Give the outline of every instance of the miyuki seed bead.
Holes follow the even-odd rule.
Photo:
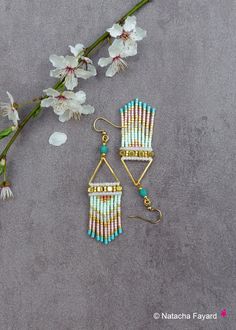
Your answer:
[[[142,188],[140,188],[139,191],[139,195],[144,198],[145,197],[147,197],[148,193],[148,191],[146,189]]]
[[[99,149],[101,154],[107,154],[109,150],[108,146],[107,145],[103,145],[99,147],[101,148]]]

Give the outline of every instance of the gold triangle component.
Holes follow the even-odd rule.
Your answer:
[[[149,160],[147,165],[141,175],[137,180],[135,179],[130,171],[130,170],[124,159],[121,158],[121,161],[124,166],[127,173],[130,178],[136,187],[137,186],[138,186],[145,175],[148,169],[151,165],[153,161],[153,158],[152,158]]]
[[[99,170],[103,163],[105,163],[113,176],[118,184],[119,182],[119,180],[111,166],[107,160],[103,155],[100,160],[91,177],[89,181],[89,183],[90,185],[96,176]]]

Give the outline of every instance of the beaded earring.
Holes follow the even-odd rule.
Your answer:
[[[142,187],[141,182],[147,172],[153,161],[154,153],[152,147],[152,141],[155,115],[156,109],[136,99],[124,105],[124,107],[120,108],[121,122],[121,144],[120,151],[121,161],[129,177],[135,186],[138,188],[139,194],[143,199],[145,207],[150,211],[154,211],[158,213],[158,216],[156,220],[149,220],[139,216],[129,216],[132,218],[137,218],[156,224],[162,219],[162,214],[160,210],[152,207],[152,203],[148,196],[148,190]],[[148,162],[139,178],[135,179],[128,166],[126,161],[137,161]]]
[[[89,226],[88,235],[105,244],[106,245],[122,233],[121,216],[121,205],[122,187],[118,178],[106,157],[109,150],[107,144],[109,140],[109,137],[106,131],[97,129],[96,124],[98,120],[102,120],[110,124],[115,127],[120,128],[120,126],[115,125],[106,119],[99,116],[94,122],[93,126],[95,131],[102,133],[102,144],[100,147],[100,160],[89,181],[88,193],[90,200]],[[95,183],[93,182],[99,170],[104,163],[111,173],[115,180],[115,182],[111,182]]]

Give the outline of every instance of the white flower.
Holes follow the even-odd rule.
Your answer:
[[[13,121],[13,122],[16,127],[18,126],[18,122],[20,119],[18,113],[18,112],[15,107],[14,100],[12,96],[8,91],[7,94],[10,100],[10,103],[8,103],[0,102],[0,114],[3,116],[7,116],[9,120]]]
[[[126,52],[129,56],[132,56],[137,54],[137,41],[139,41],[143,39],[146,35],[146,31],[136,26],[136,17],[134,16],[128,16],[125,21],[123,25],[117,24],[119,23],[114,24],[111,28],[107,29],[111,36],[118,39],[121,43],[125,46]]]
[[[72,53],[77,55],[75,56],[63,56],[51,55],[49,59],[53,65],[56,69],[50,71],[50,76],[62,79],[65,79],[65,85],[67,89],[72,90],[78,85],[78,78],[87,79],[91,77],[96,75],[96,70],[92,63],[92,62],[89,58],[82,56],[78,56],[83,48],[77,48],[79,44],[74,47],[70,46]]]
[[[65,85],[67,89],[72,90],[78,85],[78,81],[76,73],[76,69],[78,65],[78,60],[76,57],[67,55],[68,56],[63,56],[51,55],[49,59],[50,61],[56,69],[50,71],[50,76],[53,77],[64,79],[65,77]]]
[[[5,181],[3,182],[2,182],[0,186],[1,190],[0,198],[3,200],[10,199],[8,198],[12,198],[14,197],[12,191],[10,187],[10,183]]]
[[[93,64],[92,60],[87,57],[83,56],[84,52],[84,45],[82,44],[78,44],[73,47],[74,46],[69,46],[70,49],[72,54],[76,57],[78,58],[78,66],[76,72],[77,77],[85,79],[87,79],[97,74],[95,66]]]
[[[125,51],[123,46],[119,44],[117,44],[115,40],[112,45],[108,48],[108,50],[110,57],[106,58],[103,58],[105,57],[99,59],[98,64],[99,66],[104,67],[110,64],[106,72],[106,76],[108,77],[112,77],[117,73],[121,71],[123,71],[128,67],[127,62],[123,59],[128,56]]]
[[[90,114],[94,112],[94,108],[90,105],[84,105],[86,100],[86,96],[85,92],[81,91],[75,93],[71,91],[65,91],[61,93],[51,88],[44,90],[44,91],[48,97],[41,101],[41,107],[48,107],[52,106],[55,113],[59,116],[59,120],[62,122],[68,121],[70,118],[79,119],[81,114]]]
[[[49,139],[49,143],[54,146],[60,146],[66,142],[67,140],[67,135],[64,133],[59,132],[55,132],[52,134],[51,135]]]

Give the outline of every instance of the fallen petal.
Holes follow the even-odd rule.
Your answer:
[[[66,142],[67,140],[67,135],[64,133],[59,132],[55,132],[50,136],[49,140],[49,144],[56,146],[60,146]]]

